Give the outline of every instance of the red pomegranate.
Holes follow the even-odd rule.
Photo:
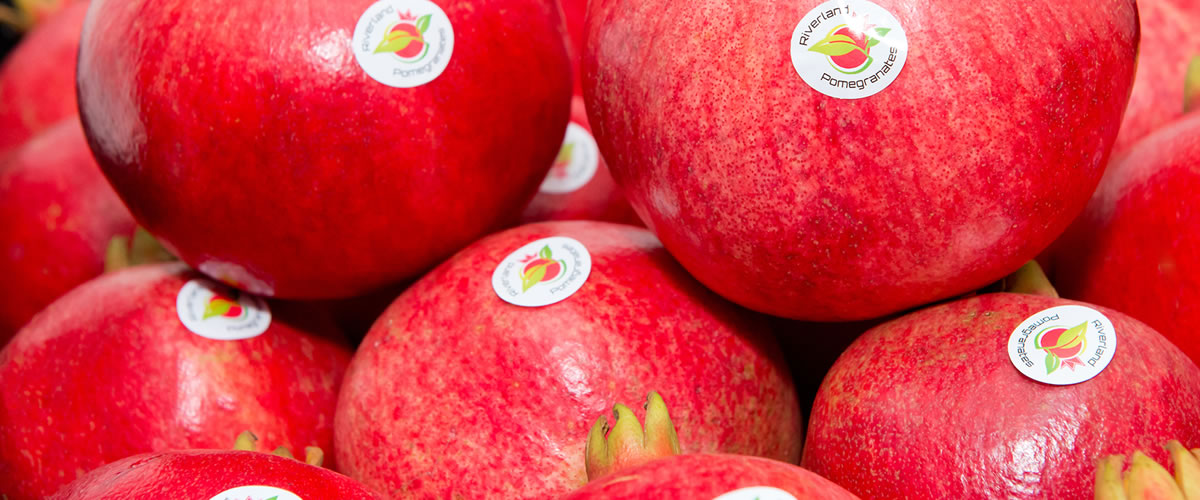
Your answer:
[[[1200,115],[1193,114],[1155,132],[1130,149],[1127,156],[1110,167],[1086,210],[1053,247],[1056,284],[1064,296],[1117,309],[1147,323],[1177,345],[1195,361],[1200,361],[1200,338],[1193,326],[1200,322],[1200,213],[1194,207],[1195,193],[1200,192]]]
[[[858,338],[840,357],[822,383],[811,414],[802,466],[846,487],[863,498],[1090,498],[1093,489],[1092,472],[1098,458],[1142,448],[1165,458],[1159,445],[1171,439],[1200,444],[1200,369],[1168,340],[1144,324],[1114,310],[1058,298],[994,292],[930,307],[877,326]],[[1082,366],[1070,367],[1040,352],[1049,333],[1065,328],[1050,345],[1071,344],[1071,331],[1079,322],[1060,310],[1089,310],[1088,334]],[[1051,385],[1026,376],[1012,360],[1013,338],[1022,339],[1017,359],[1031,373],[1094,376],[1075,385]],[[1102,364],[1105,354],[1112,358],[1100,372],[1084,372]]]
[[[1106,165],[1133,82],[1139,31],[1134,0],[1087,0],[980,3],[966,0],[887,0],[838,2],[840,14],[817,10],[821,2],[779,2],[767,0],[591,0],[582,73],[589,118],[602,154],[637,214],[690,273],[721,296],[759,312],[806,321],[850,321],[877,318],[975,290],[1012,272],[1049,245],[1084,207]],[[866,40],[874,60],[853,76],[830,67],[829,57],[857,58],[863,40],[836,31],[850,8],[867,13],[861,19],[879,45]],[[831,33],[826,49],[812,50]],[[1034,15],[1030,12],[1060,12],[1064,15]]]
[[[204,500],[373,500],[382,498],[362,485],[342,475],[289,458],[254,451],[186,450],[142,454],[126,458],[97,469],[66,486],[49,498],[53,500],[155,500],[165,498]]]
[[[259,295],[298,300],[333,299],[363,295],[416,277],[479,237],[514,223],[544,177],[560,147],[569,113],[570,71],[558,5],[538,0],[447,0],[408,2],[317,0],[230,5],[198,0],[167,4],[150,0],[93,0],[80,45],[77,77],[80,113],[98,163],[138,221],[178,257],[209,276]]]
[[[728,452],[796,461],[800,446],[801,416],[787,369],[763,318],[725,302],[688,276],[648,231],[630,226],[584,221],[529,224],[490,236],[459,252],[409,288],[379,318],[356,353],[340,395],[335,423],[338,464],[345,473],[388,495],[417,497],[546,498],[567,493],[585,482],[584,440],[589,424],[615,401],[638,400],[654,389],[675,406],[672,417],[684,439],[683,452]],[[547,246],[563,264],[559,281],[524,286],[521,260]],[[522,302],[535,295],[554,303]]]
[[[4,155],[52,125],[78,114],[75,87],[75,65],[81,31],[88,6],[88,2],[72,2],[61,12],[56,12],[29,32],[0,66],[0,124],[0,157]]]
[[[328,338],[337,336],[334,327],[285,307],[272,308],[260,299],[225,288],[178,263],[139,266],[104,275],[74,289],[33,319],[0,353],[0,461],[0,492],[12,500],[41,499],[89,470],[130,455],[171,449],[223,447],[237,433],[247,429],[259,436],[267,449],[279,446],[299,448],[311,445],[332,450],[333,414],[341,377],[350,358],[349,348]],[[234,318],[209,314],[211,295],[237,298],[239,306],[253,313]]]
[[[49,129],[0,162],[0,239],[0,334],[0,347],[38,312],[66,292],[104,271],[106,250],[115,237],[130,238],[134,231],[134,221],[98,168],[88,148],[78,119],[73,117]]]
[[[796,465],[759,457],[725,454],[696,453],[663,458],[599,479],[564,497],[565,500],[682,499],[746,500],[854,500],[859,498],[833,482]]]

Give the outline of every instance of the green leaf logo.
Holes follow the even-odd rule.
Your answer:
[[[426,14],[418,19],[415,25],[420,33],[423,34],[427,31],[429,27],[431,22],[431,18],[432,14]]]
[[[835,57],[845,55],[855,51],[866,52],[855,44],[854,40],[848,36],[840,34],[831,33],[830,35],[814,44],[808,51],[816,52],[828,56]]]
[[[396,52],[406,49],[412,43],[416,41],[424,41],[421,35],[415,35],[402,31],[394,31],[389,33],[375,50],[374,54]]]
[[[541,250],[539,253],[539,257],[546,259],[552,259],[553,257],[551,250],[547,244]]]
[[[573,150],[575,145],[574,143],[565,143],[562,147],[554,163],[556,165],[563,165],[568,164],[571,160],[573,154]]]
[[[1047,372],[1047,376],[1058,369],[1061,365],[1061,360],[1057,356],[1048,353],[1046,357],[1045,363]]]
[[[522,292],[524,292],[541,281],[545,276],[549,263],[543,263],[532,268],[522,275]]]
[[[212,317],[221,316],[227,313],[233,307],[234,303],[228,299],[220,298],[216,298],[208,303],[204,311],[202,319],[208,319]]]

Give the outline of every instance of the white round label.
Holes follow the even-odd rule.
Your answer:
[[[718,496],[713,500],[797,500],[797,498],[786,491],[778,488],[771,487],[759,486],[738,489]]]
[[[553,304],[564,300],[580,289],[589,276],[591,268],[591,257],[585,246],[578,241],[567,237],[551,237],[538,240],[521,247],[502,260],[493,273],[492,284],[497,295],[505,301],[518,306],[537,307]]]
[[[245,486],[229,489],[214,496],[209,500],[302,500],[302,498],[291,492],[280,488],[269,486],[253,485],[255,486]]]
[[[1069,385],[1087,381],[1100,373],[1113,358],[1117,343],[1116,332],[1110,320],[1096,309],[1078,305],[1067,305],[1050,308],[1036,313],[1019,324],[1011,334],[1008,344],[1008,354],[1013,365],[1026,376],[1037,381],[1053,385]]]
[[[828,96],[843,99],[857,99],[871,96],[885,89],[898,77],[906,61],[908,50],[906,34],[899,21],[887,10],[867,0],[830,0],[809,11],[795,27],[791,40],[790,53],[793,66],[802,79],[814,89]]]
[[[449,64],[454,48],[454,30],[449,18],[439,6],[428,0],[382,0],[373,4],[362,14],[356,26],[352,41],[352,50],[358,63],[371,78],[385,85],[400,88],[410,88],[426,84],[440,76]]]
[[[194,279],[187,282],[179,291],[176,304],[178,317],[184,326],[195,334],[214,340],[235,340],[251,338],[260,335],[267,330],[271,322],[271,313],[265,300],[257,296],[237,290],[207,279]]]
[[[557,158],[540,187],[541,192],[552,194],[565,194],[575,191],[587,184],[593,177],[598,169],[599,161],[599,150],[594,138],[585,128],[571,121],[567,128],[565,138]]]

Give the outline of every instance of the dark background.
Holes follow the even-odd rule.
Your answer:
[[[0,58],[5,57],[19,39],[19,35],[8,27],[0,26]],[[8,6],[12,6],[11,0],[0,0],[0,3]]]

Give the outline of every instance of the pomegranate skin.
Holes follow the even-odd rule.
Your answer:
[[[0,162],[0,238],[0,323],[0,347],[4,344],[39,311],[76,286],[103,273],[106,249],[114,236],[132,237],[135,225],[132,217],[101,173],[90,153],[78,117],[72,117],[46,130]]]
[[[0,157],[13,150],[42,131],[65,119],[79,114],[75,89],[75,65],[81,32],[88,6],[87,2],[72,2],[60,11],[54,12],[27,34],[17,46],[4,60],[0,70],[0,129]]]
[[[294,2],[93,0],[84,28],[78,64],[79,110],[97,161],[137,220],[179,258],[212,277],[259,295],[303,300],[356,297],[416,277],[476,239],[514,222],[547,173],[560,147],[569,114],[571,83],[560,10],[555,3],[537,0],[436,0],[449,20],[455,40],[444,71],[432,81],[412,88],[395,88],[376,81],[358,63],[352,47],[358,21],[376,0],[302,0]]]
[[[1095,303],[1119,310],[1147,323],[1177,345],[1194,361],[1200,360],[1200,336],[1193,327],[1200,321],[1200,210],[1196,209],[1195,198],[1200,189],[1200,114],[1191,114],[1153,133],[1128,151],[1128,155],[1110,167],[1087,208],[1054,247],[1055,284],[1064,297]]]
[[[771,487],[785,491],[798,499],[854,500],[858,498],[840,486],[807,470],[794,465],[759,457],[722,454],[686,454],[656,460],[634,468],[621,470],[592,482],[564,498],[564,500],[679,499],[710,499],[737,489],[752,487]],[[754,497],[743,497],[748,500]]]
[[[684,452],[724,452],[763,456],[791,462],[797,461],[803,432],[800,411],[788,370],[764,318],[722,300],[689,277],[646,229],[601,222],[569,221],[530,224],[492,235],[461,251],[406,290],[375,323],[348,369],[335,420],[338,461],[344,472],[390,497],[549,498],[565,494],[585,483],[584,448],[588,431],[597,418],[610,413],[614,401],[640,401],[653,389],[668,403]],[[520,307],[502,301],[492,287],[493,272],[505,257],[528,243],[552,236],[570,237],[585,245],[592,259],[590,275],[579,290],[562,301],[543,307]]]
[[[214,340],[194,334],[181,323],[176,305],[181,288],[190,280],[203,276],[180,263],[139,266],[106,274],[74,289],[38,314],[0,353],[0,457],[0,492],[12,500],[42,499],[89,470],[135,454],[172,449],[229,447],[240,432],[249,430],[258,436],[261,449],[319,447],[328,451],[332,468],[333,418],[338,390],[351,350],[334,340],[339,333],[326,316],[320,323],[286,311],[287,307],[271,308],[272,319],[266,330],[256,337],[232,341]]]
[[[1045,0],[999,3],[983,8],[975,1],[876,0],[905,27],[909,51],[902,70],[889,87],[865,99],[835,99],[805,84],[792,65],[789,48],[796,24],[822,1],[596,0],[590,2],[582,74],[590,122],[613,175],[639,216],[692,275],[725,298],[763,313],[809,321],[849,321],[875,318],[977,289],[1019,268],[1054,240],[1082,209],[1103,173],[1133,81],[1139,30],[1134,0]]]
[[[50,500],[155,500],[165,498],[178,498],[206,500],[229,489],[241,486],[269,486],[286,489],[304,499],[321,500],[373,500],[381,498],[360,484],[340,474],[291,459],[260,452],[219,450],[187,450],[144,454],[126,458],[95,470],[58,491]]]
[[[846,487],[863,498],[893,499],[1092,498],[1096,460],[1106,455],[1143,450],[1160,461],[1167,458],[1161,444],[1174,438],[1186,443],[1200,443],[1200,369],[1164,337],[1137,320],[1114,310],[1068,300],[1032,295],[997,293],[976,296],[920,310],[875,327],[856,340],[835,363],[818,393],[811,416],[802,466]],[[1042,309],[1071,304],[1092,307],[1111,319],[1117,339],[1113,360],[1097,377],[1077,385],[1055,386],[1037,382],[1020,373],[1009,359],[1007,344],[1015,327]]]

